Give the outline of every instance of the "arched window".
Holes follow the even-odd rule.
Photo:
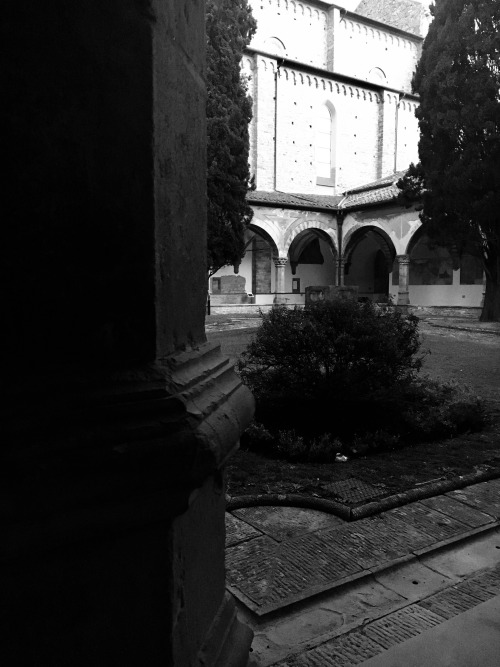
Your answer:
[[[315,123],[315,155],[316,181],[317,185],[322,185],[331,187],[335,187],[336,181],[335,145],[336,139],[336,114],[335,109],[329,101],[317,108]]]
[[[372,82],[380,85],[384,85],[386,83],[387,79],[385,72],[379,67],[375,67],[369,70],[367,79]]]
[[[286,48],[283,42],[278,38],[273,36],[266,39],[264,43],[264,49],[268,52],[277,55],[282,56],[286,56]]]

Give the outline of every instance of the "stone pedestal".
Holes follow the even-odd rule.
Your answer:
[[[399,268],[399,280],[397,302],[397,307],[407,308],[410,302],[409,297],[409,271],[410,259],[409,255],[398,255],[396,258]]]
[[[188,667],[245,664],[252,635],[236,619],[233,601],[226,596],[224,574],[224,466],[252,415],[253,400],[217,347],[207,343],[204,331],[206,289],[205,206],[206,190],[204,52],[204,3],[194,0],[135,2],[89,0],[84,3],[53,3],[41,6],[10,3],[4,14],[7,58],[4,69],[16,90],[2,106],[9,177],[3,206],[7,231],[3,313],[5,340],[3,347],[2,448],[4,531],[1,545],[3,634],[1,665],[135,665]]]
[[[327,285],[325,286],[308,286],[305,290],[305,301],[306,305],[324,301],[347,300],[357,300],[358,296],[358,286],[343,286]]]

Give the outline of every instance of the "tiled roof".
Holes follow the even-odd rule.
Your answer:
[[[399,192],[396,183],[406,172],[401,171],[389,175],[378,180],[346,191],[343,196],[335,196],[293,193],[286,193],[279,191],[253,191],[248,194],[247,199],[250,204],[257,205],[273,205],[279,207],[296,208],[318,210],[330,209],[334,211],[359,208],[364,206],[391,202],[398,196]]]
[[[385,186],[390,185],[396,182],[403,177],[406,172],[405,170],[393,173],[369,183],[357,186],[348,190],[343,194],[347,195],[354,194],[360,192],[365,192],[368,190],[377,189]]]
[[[400,29],[416,35],[422,36],[422,30],[424,14],[424,8],[421,3],[413,0],[361,0],[355,11],[358,14]]]
[[[347,195],[345,199],[342,202],[340,208],[343,209],[353,209],[370,204],[378,204],[392,201],[397,197],[399,190],[395,184],[390,184],[390,185],[376,189],[361,191]]]
[[[296,206],[300,208],[316,208],[336,210],[339,203],[343,198],[342,196],[289,193],[278,191],[261,191],[257,190],[248,193],[247,200],[250,204],[256,205],[261,204],[291,207]]]

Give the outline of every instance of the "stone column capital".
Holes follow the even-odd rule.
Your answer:
[[[410,264],[410,256],[406,254],[402,254],[404,255],[398,255],[397,254],[396,259],[400,265]]]
[[[275,257],[277,256],[273,257],[273,260],[276,267],[285,267],[288,262],[288,258],[286,257]]]

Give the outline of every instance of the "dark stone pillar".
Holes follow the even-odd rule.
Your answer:
[[[8,140],[2,155],[9,172],[3,209],[8,239],[4,241],[2,318],[4,322],[2,424],[5,430],[2,450],[4,530],[1,549],[3,632],[0,661],[4,665],[174,665],[178,667],[219,664],[222,654],[229,665],[245,665],[251,636],[237,621],[232,600],[225,595],[223,469],[252,413],[252,399],[216,346],[207,344],[204,332],[206,288],[205,249],[205,166],[204,1],[116,0],[69,3],[59,0],[46,4],[8,2],[4,8],[2,41],[8,55],[2,71],[6,96],[2,108],[2,125]]]
[[[269,244],[263,239],[255,236],[253,240],[252,265],[252,290],[253,294],[271,294],[271,268],[272,250]]]

